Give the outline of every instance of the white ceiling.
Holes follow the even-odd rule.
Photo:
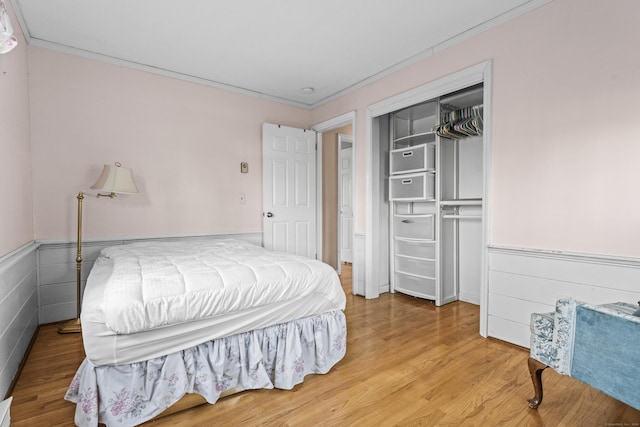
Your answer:
[[[81,55],[105,60],[205,84],[254,94],[263,97],[306,107],[314,107],[465,38],[533,9],[550,0],[224,0],[45,0],[11,0],[29,43]],[[313,94],[300,93],[303,87],[314,87]]]

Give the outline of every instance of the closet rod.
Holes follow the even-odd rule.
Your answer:
[[[441,215],[443,219],[482,219],[482,215],[460,215],[450,214]]]

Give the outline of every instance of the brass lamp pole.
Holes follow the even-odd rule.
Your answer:
[[[77,244],[76,267],[76,294],[77,300],[76,311],[77,315],[76,318],[62,325],[58,330],[59,333],[77,333],[81,332],[81,323],[80,319],[81,307],[81,291],[82,247],[82,203],[84,198],[84,194],[81,190],[77,196],[78,203],[77,231]]]

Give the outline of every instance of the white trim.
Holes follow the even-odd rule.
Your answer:
[[[0,427],[9,427],[11,418],[10,415],[10,408],[13,397],[11,396],[5,400],[0,403]]]
[[[47,41],[30,37],[28,40],[29,45],[45,48],[64,53],[82,57],[124,67],[136,70],[198,84],[245,95],[253,96],[262,99],[306,109],[313,109],[314,105],[298,102],[248,89],[227,84],[190,75],[169,70],[105,55]]]
[[[35,241],[31,241],[16,249],[0,257],[0,272],[5,270],[12,266],[17,262],[18,262],[25,256],[29,253],[35,251],[39,246],[41,244]]]
[[[413,89],[406,91],[371,105],[367,109],[373,118],[399,110],[461,89],[483,82],[485,72],[488,66],[489,68],[492,61],[486,61],[462,70],[448,75]]]
[[[640,298],[640,291],[637,285],[640,280],[640,258],[631,258],[603,255],[564,252],[536,249],[489,246],[488,250],[489,260],[488,323],[488,335],[525,347],[529,347],[531,313],[539,313],[552,312],[558,299],[569,297],[581,301],[597,305],[606,303],[625,302],[635,305]]]
[[[322,154],[323,150],[323,133],[316,131],[316,258],[318,260],[322,260],[323,256],[323,199],[322,195],[323,191],[323,158]]]
[[[480,334],[486,337],[488,333],[487,310],[487,298],[488,262],[487,249],[490,236],[488,226],[490,222],[491,208],[491,195],[488,191],[490,187],[491,168],[491,129],[492,117],[491,104],[492,82],[492,61],[486,61],[420,86],[371,105],[367,108],[366,117],[366,145],[368,150],[366,158],[367,200],[365,259],[365,264],[371,266],[379,265],[378,252],[374,243],[380,227],[376,212],[380,201],[380,192],[376,187],[378,179],[375,157],[379,151],[380,147],[374,146],[373,135],[373,119],[400,109],[408,107],[480,83],[484,83],[485,129],[483,133],[484,155],[484,185],[485,197],[483,205],[483,242],[480,317]],[[377,270],[367,267],[365,283],[365,296],[374,298],[379,295]]]
[[[493,111],[492,102],[493,68],[490,60],[483,71],[483,103],[484,107],[483,132],[483,143],[484,157],[483,161],[484,195],[482,210],[483,223],[482,238],[483,250],[481,256],[481,282],[479,300],[480,309],[479,318],[479,329],[481,336],[488,337],[488,292],[489,270],[488,247],[491,239],[492,197],[491,189],[492,187],[492,125],[493,121],[492,117]]]
[[[314,125],[310,128],[318,134],[318,151],[321,152],[322,145],[322,132],[335,129],[349,124],[352,126],[353,152],[354,161],[352,171],[352,196],[355,197],[356,193],[356,167],[355,163],[356,155],[356,111],[354,110]],[[318,244],[320,257],[317,259],[321,259],[322,249],[322,170],[321,165],[317,169],[317,183],[319,183],[318,190],[317,203],[318,215],[318,236],[317,240]],[[354,218],[356,218],[356,205],[354,202],[353,211]],[[354,235],[352,235],[352,248],[355,243]],[[354,257],[354,265],[355,263],[355,255]],[[319,158],[323,157],[320,154]]]
[[[344,126],[348,124],[352,124],[354,128],[353,131],[355,140],[355,129],[356,111],[354,110],[317,124],[312,126],[311,129],[317,132],[322,132],[330,130]]]
[[[338,188],[338,202],[336,207],[337,223],[337,254],[338,274],[341,274],[341,264],[343,259],[342,246],[342,213],[341,209],[342,191],[342,184],[343,180],[341,171],[342,169],[341,163],[343,150],[342,146],[343,142],[347,142],[351,144],[351,203],[352,227],[351,248],[352,252],[351,259],[352,264],[354,259],[353,252],[353,227],[355,218],[353,217],[354,207],[354,183],[356,178],[353,172],[355,160],[353,156],[355,152],[354,145],[354,140],[352,135],[338,134],[337,151],[338,167],[336,168]]]
[[[365,275],[363,272],[366,268],[364,257],[365,235],[362,233],[354,232],[354,260],[352,268],[352,293],[355,295],[359,295],[364,296],[365,294],[363,279]]]
[[[552,1],[553,0],[532,0],[526,3],[472,28],[451,38],[433,46],[409,58],[375,74],[355,84],[317,102],[311,105],[312,109],[327,103],[374,82],[381,78],[407,67],[457,44],[490,29],[531,11]]]
[[[35,38],[30,33],[16,0],[11,0],[14,12],[21,27],[24,36],[28,44],[53,50],[143,71],[230,91],[311,110],[316,108],[372,83],[399,70],[407,67],[472,37],[515,18],[550,2],[552,0],[532,0],[453,37],[428,48],[417,54],[395,64],[323,99],[317,101],[311,104],[294,101],[223,83],[130,61],[125,60],[47,41]]]
[[[450,39],[433,46],[433,54],[438,53],[454,45],[477,35],[492,28],[507,22],[519,16],[546,4],[553,0],[533,0],[526,3],[504,13],[464,32]]]
[[[374,168],[374,158],[380,147],[376,144],[374,147],[373,134],[373,118],[372,109],[368,108],[366,112],[366,144],[367,148],[366,159],[366,206],[365,210],[366,214],[365,223],[365,266],[366,266],[364,282],[364,292],[365,298],[376,298],[380,295],[376,285],[378,279],[376,274],[374,274],[373,267],[378,265],[374,259],[379,251],[374,251],[374,239],[378,234],[376,230],[379,222],[378,216],[374,214],[379,210],[373,208],[379,206],[380,195],[380,191],[374,191],[374,183],[378,181],[378,167]]]
[[[163,240],[175,240],[202,239],[210,238],[214,239],[227,238],[234,238],[251,242],[258,245],[262,245],[262,237],[263,233],[260,231],[258,232],[250,232],[236,233],[230,232],[210,234],[166,235],[142,236],[113,237],[107,238],[83,238],[82,242],[83,246],[93,244],[102,245],[111,243],[116,244],[122,244],[126,242],[158,241]],[[66,247],[71,245],[76,246],[76,239],[43,239],[35,241],[39,246],[48,247]]]
[[[504,246],[490,245],[488,249],[490,253],[521,255],[531,258],[535,257],[539,258],[585,262],[592,264],[602,264],[640,268],[640,258],[634,257],[625,257],[608,255],[580,253],[563,251]]]

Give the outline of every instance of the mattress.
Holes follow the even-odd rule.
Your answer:
[[[346,299],[336,272],[329,266],[317,260],[268,250],[246,242],[226,240],[166,242],[145,242],[110,247],[102,250],[89,275],[83,298],[81,318],[84,344],[87,357],[93,365],[124,364],[146,360],[188,348],[206,341],[335,310],[344,310]]]

